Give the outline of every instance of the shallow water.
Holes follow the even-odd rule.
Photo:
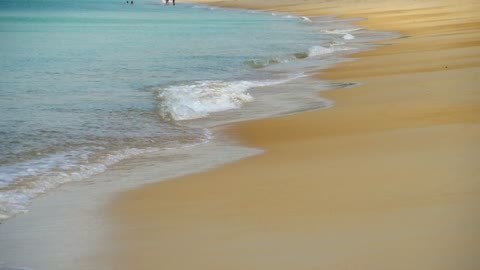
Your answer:
[[[9,1],[1,0],[0,5],[0,142],[0,220],[25,211],[32,198],[49,191],[64,183],[89,179],[122,160],[208,143],[213,137],[210,127],[225,123],[254,118],[274,116],[299,111],[331,106],[332,102],[311,98],[316,91],[333,87],[327,83],[304,87],[302,91],[292,92],[287,83],[304,78],[310,73],[343,60],[342,55],[366,48],[362,42],[372,37],[362,29],[349,27],[330,18],[313,19],[277,14],[213,8],[183,4],[167,7],[155,1],[136,1],[133,5],[114,0],[92,1],[33,0]]]
[[[27,0],[11,2],[0,0],[0,173],[0,221],[28,210],[32,212],[2,221],[0,228],[0,269],[94,269],[102,268],[97,256],[109,251],[108,232],[116,228],[105,215],[105,208],[118,193],[138,186],[207,169],[263,152],[241,146],[221,132],[225,124],[251,119],[277,116],[334,106],[334,102],[318,97],[318,91],[352,86],[356,82],[334,83],[310,79],[310,75],[343,61],[349,61],[345,55],[375,47],[373,42],[398,36],[390,33],[373,33],[351,26],[352,21],[342,21],[331,17],[305,18],[287,15],[213,8],[191,5],[164,6],[156,2],[137,1],[132,5],[110,0],[99,1]]]

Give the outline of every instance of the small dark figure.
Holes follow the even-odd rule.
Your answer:
[[[165,1],[166,5],[169,5],[169,0],[167,0]]]
[[[175,5],[175,0],[172,0],[174,7]]]
[[[131,1],[130,0],[130,4],[133,4],[135,2]]]

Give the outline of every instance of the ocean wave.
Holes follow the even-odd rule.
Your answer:
[[[106,171],[108,167],[117,163],[125,159],[131,158],[143,154],[157,152],[158,148],[151,147],[143,149],[133,148],[129,148],[115,151],[95,162],[89,162],[94,151],[85,149],[81,149],[65,152],[61,152],[41,158],[7,166],[0,167],[0,178],[2,185],[0,192],[0,220],[5,219],[11,216],[21,213],[26,212],[30,201],[37,196],[68,182],[81,181]]]
[[[276,17],[280,16],[287,19],[292,19],[301,20],[305,22],[313,22],[312,19],[306,16],[298,16],[290,14],[281,13],[277,13],[274,12],[270,13],[272,16]]]
[[[302,20],[306,22],[312,22],[312,20],[308,17],[304,16],[300,18],[302,19]]]
[[[308,56],[311,57],[318,56],[322,55],[329,54],[333,53],[335,51],[334,47],[312,46],[309,50]]]
[[[351,40],[355,39],[355,36],[350,32],[354,32],[363,29],[361,28],[353,28],[349,29],[342,29],[326,30],[322,31],[327,34],[338,35],[342,36],[343,39],[347,40]]]
[[[310,48],[308,53],[308,57],[313,57],[331,54],[335,52],[344,51],[349,51],[354,50],[356,49],[351,47],[345,46],[339,46],[334,43],[327,47],[321,46],[314,46]]]
[[[160,145],[150,146],[142,146],[138,147],[132,146],[117,150],[107,149],[103,147],[93,146],[87,146],[68,151],[60,151],[55,153],[13,164],[3,165],[0,166],[0,221],[11,217],[17,214],[27,212],[29,204],[34,198],[66,183],[72,182],[83,181],[106,171],[112,166],[124,160],[129,159],[148,154],[168,153],[168,151],[182,149],[192,147],[210,142],[213,138],[212,132],[206,128],[202,128],[195,132],[193,139],[188,134],[188,139],[180,141],[162,141]]]
[[[251,102],[255,99],[247,92],[250,88],[279,84],[304,75],[295,75],[284,80],[246,81],[230,81],[230,82],[214,80],[198,81],[191,84],[170,86],[165,88],[158,88],[159,112],[162,118],[175,121],[190,120],[207,117],[212,113],[241,108],[246,103]]]
[[[309,55],[309,53],[307,52],[297,52],[299,53],[294,53],[293,56],[297,59],[304,59],[308,57]]]
[[[219,10],[223,8],[213,6],[205,5],[191,5],[193,6],[189,6],[194,9],[199,9],[214,10]]]
[[[336,34],[341,35],[353,32],[360,30],[362,30],[362,28],[352,28],[348,29],[339,29],[329,30],[325,30],[324,33],[331,34]]]
[[[158,89],[158,97],[160,101],[160,114],[164,119],[173,120],[188,120],[206,117],[211,113],[239,108],[245,103],[253,101],[253,97],[246,91],[254,86],[261,85],[254,82],[244,81],[225,82],[223,81],[199,81],[192,84],[184,85],[172,86],[162,89]]]
[[[276,64],[288,62],[288,60],[284,60],[279,58],[273,57],[270,58],[266,60],[248,60],[243,63],[251,68],[257,69],[259,68],[263,68],[273,64]]]
[[[348,40],[352,40],[356,37],[352,35],[353,34],[347,33],[343,35],[343,39]]]
[[[265,67],[269,64],[267,62],[260,60],[249,60],[244,62],[244,63],[251,68],[252,68],[256,69]]]

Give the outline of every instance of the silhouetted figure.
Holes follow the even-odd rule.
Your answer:
[[[174,7],[175,5],[175,0],[172,0]]]
[[[134,4],[134,2],[132,1],[130,1],[130,4]]]
[[[169,0],[167,0],[165,1],[166,5],[169,5]]]

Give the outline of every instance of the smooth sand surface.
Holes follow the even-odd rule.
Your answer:
[[[228,128],[228,132],[246,145],[267,150],[265,154],[242,160],[211,171],[143,187],[119,195],[108,210],[115,228],[112,232],[112,248],[104,259],[116,269],[204,269],[208,270],[253,269],[480,269],[480,2],[473,0],[427,0],[349,1],[237,0],[214,4],[289,12],[304,15],[337,15],[369,18],[359,24],[366,28],[399,31],[409,37],[385,42],[392,45],[355,55],[356,61],[341,64],[321,74],[319,78],[344,82],[362,82],[361,86],[321,93],[338,104],[334,108],[270,119],[240,123]]]

